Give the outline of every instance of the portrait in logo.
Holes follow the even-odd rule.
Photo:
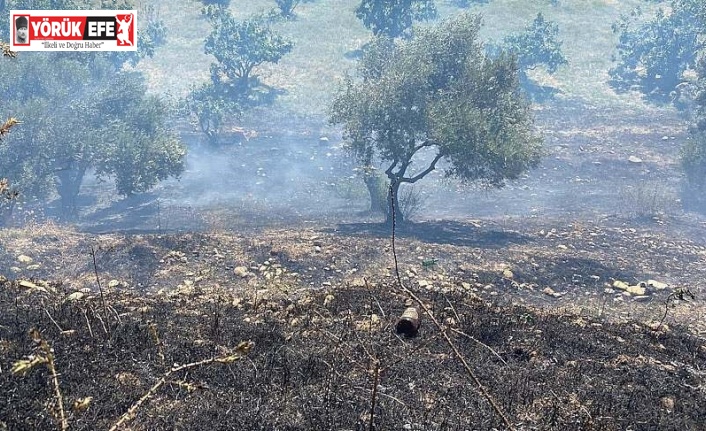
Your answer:
[[[117,32],[117,38],[119,46],[133,46],[134,31],[133,26],[133,14],[127,14],[125,15],[116,15],[116,22],[118,27]]]
[[[17,16],[14,23],[15,25],[15,44],[20,45],[25,45],[29,44],[29,33],[28,29],[29,25],[29,20],[27,16]]]

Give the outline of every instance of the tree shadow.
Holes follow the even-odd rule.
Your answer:
[[[130,231],[140,227],[144,227],[145,221],[153,220],[158,212],[157,195],[151,192],[148,192],[123,198],[107,207],[99,209],[92,213],[83,216],[80,224],[88,224],[82,230],[89,232],[102,232],[107,230],[114,231]]]
[[[277,98],[288,93],[285,89],[278,88],[262,83],[257,77],[253,78],[248,91],[248,96],[244,103],[248,107],[252,108],[260,106],[268,106],[273,105]]]
[[[361,58],[363,54],[363,48],[359,48],[357,49],[351,50],[344,53],[344,57],[349,60],[357,60]]]
[[[395,228],[395,234],[396,238],[415,239],[428,243],[487,248],[497,248],[504,247],[510,244],[525,244],[531,241],[531,237],[517,232],[504,229],[496,226],[480,227],[470,224],[454,221],[445,221],[440,221],[413,223],[409,222]],[[379,238],[391,237],[392,232],[390,226],[384,223],[352,223],[348,224],[339,224],[332,233],[348,236],[367,236]]]
[[[533,102],[542,104],[548,102],[553,101],[560,92],[560,90],[554,87],[549,86],[541,85],[531,80],[526,80],[522,85],[522,87],[529,99]]]

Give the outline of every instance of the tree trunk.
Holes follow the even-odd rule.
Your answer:
[[[388,209],[386,219],[386,224],[391,225],[393,224],[393,219],[395,225],[402,225],[404,222],[404,218],[399,206],[398,195],[399,197],[399,190],[401,183],[395,178],[391,178],[391,183],[388,194]]]
[[[369,193],[370,203],[369,211],[372,213],[376,213],[387,214],[389,203],[388,205],[389,193],[388,188],[385,183],[384,178],[381,174],[376,171],[371,169],[372,170],[366,170],[363,174],[363,180]]]
[[[78,214],[77,199],[80,189],[87,167],[84,163],[76,162],[71,162],[68,168],[60,171],[57,176],[57,190],[60,196],[62,217],[69,220],[75,218]]]

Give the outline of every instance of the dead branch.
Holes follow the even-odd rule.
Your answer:
[[[491,395],[483,385],[475,374],[466,360],[455,345],[443,327],[438,321],[432,312],[423,302],[418,296],[403,284],[399,271],[397,255],[396,256],[395,237],[396,220],[395,215],[395,203],[392,191],[393,184],[391,182],[389,195],[390,195],[392,219],[392,248],[396,278],[401,289],[412,298],[429,317],[452,350],[454,354],[464,367],[467,373],[478,387],[481,393],[488,401],[495,412],[502,420],[509,431],[515,431],[514,427]]]
[[[109,431],[116,431],[127,422],[134,418],[136,411],[158,391],[166,382],[170,380],[171,375],[178,372],[195,368],[205,365],[216,363],[230,364],[240,359],[248,353],[254,344],[248,340],[240,343],[235,349],[235,353],[231,355],[221,356],[207,359],[171,368],[137,401],[130,407],[110,429]]]

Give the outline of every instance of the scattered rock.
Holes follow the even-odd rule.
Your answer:
[[[79,291],[80,292],[73,292],[72,294],[68,295],[66,299],[69,301],[77,301],[82,299],[86,296],[85,295],[84,293]]]
[[[661,398],[661,403],[663,408],[669,411],[674,411],[675,401],[673,397],[666,396]]]
[[[551,296],[555,298],[558,298],[564,295],[564,293],[560,293],[555,291],[550,287],[547,287],[542,290],[542,293],[547,294],[545,295]]]
[[[666,283],[665,283],[650,279],[650,280],[647,281],[647,285],[657,290],[663,290],[670,286]]]
[[[354,287],[365,287],[366,285],[366,283],[365,279],[361,277],[358,277],[354,279],[351,284]]]
[[[325,296],[324,301],[324,306],[327,306],[332,303],[335,298],[335,296],[331,294],[329,294]]]
[[[239,277],[244,278],[248,277],[251,274],[246,266],[239,266],[235,268],[234,269],[234,274]]]

